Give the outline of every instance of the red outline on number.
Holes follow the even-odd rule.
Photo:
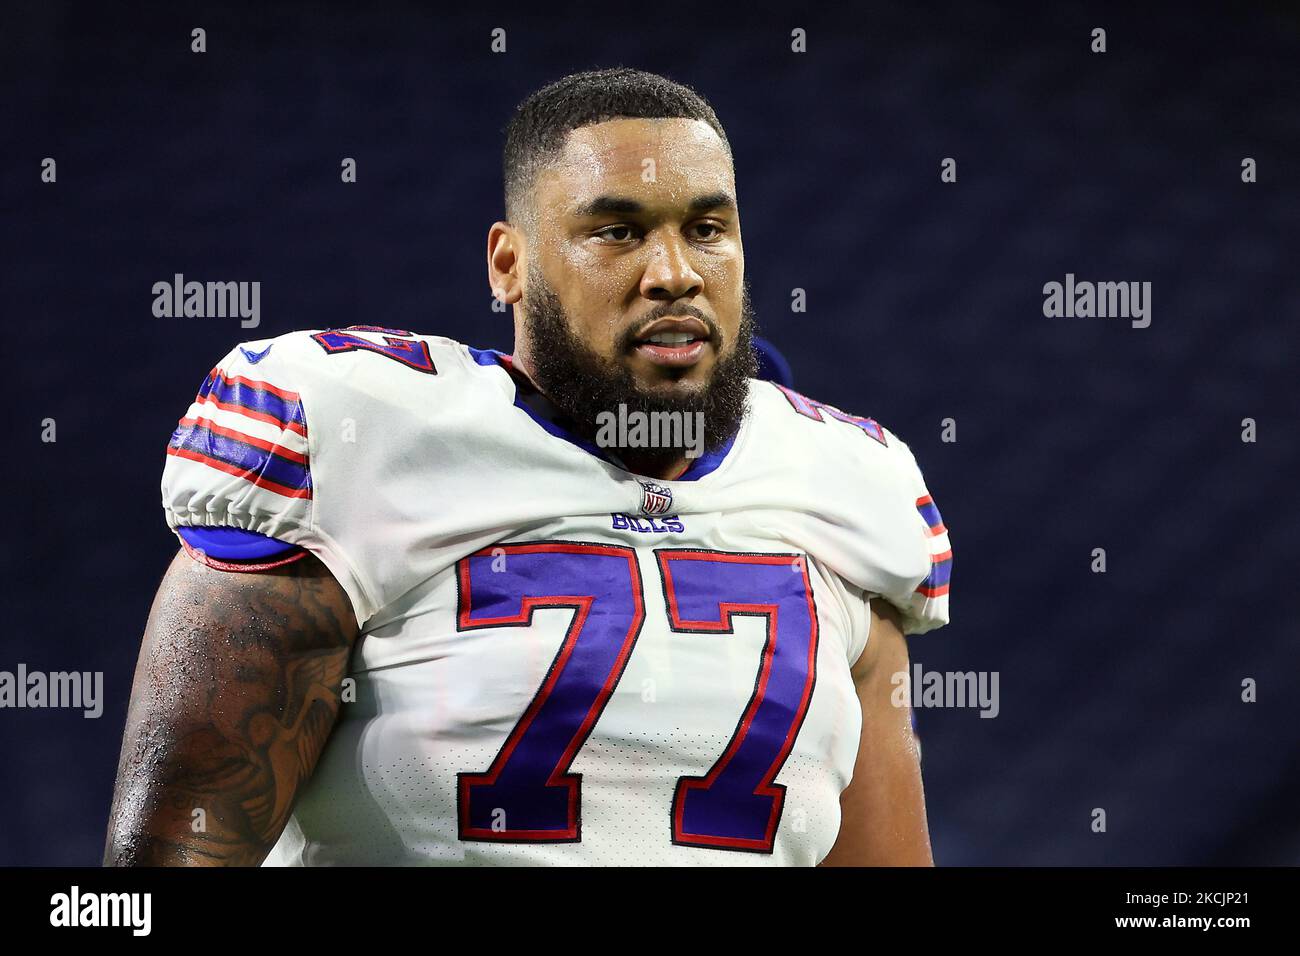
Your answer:
[[[331,331],[367,331],[408,338],[414,337],[414,333],[404,330],[385,328],[387,327],[368,325],[354,325]]]
[[[462,631],[487,627],[528,626],[535,608],[574,607],[575,615],[543,682],[486,772],[458,774],[457,797],[458,837],[464,841],[505,842],[577,842],[581,840],[580,776],[567,771],[589,736],[623,674],[645,619],[643,591],[635,549],[626,546],[586,544],[578,542],[540,542],[536,543],[491,545],[457,562],[458,598],[457,629]],[[496,783],[501,771],[551,693],[573,651],[594,600],[592,595],[549,595],[545,597],[522,597],[520,614],[493,618],[471,619],[472,601],[468,559],[493,556],[498,549],[505,553],[591,553],[625,557],[629,566],[635,612],[615,663],[585,717],[546,781],[546,785],[568,787],[568,822],[565,830],[509,830],[497,831],[469,826],[468,788],[472,785]]]
[[[345,329],[335,329],[313,334],[311,338],[315,341],[330,355],[339,354],[355,351],[371,352],[391,359],[409,368],[428,374],[437,374],[437,370],[432,360],[427,342],[420,340],[409,341],[384,334],[385,343],[390,348],[401,349],[406,355],[401,355],[385,350],[384,347],[349,332]],[[344,337],[344,344],[336,346],[332,345],[323,338],[327,335],[338,335]],[[422,356],[425,365],[418,364],[405,356],[417,354]],[[348,328],[362,328],[356,326]]]
[[[788,387],[775,382],[770,382],[780,390],[798,414],[819,422],[825,422],[824,412],[833,418],[853,425],[884,446],[888,447],[882,427],[871,417],[853,415],[827,403],[811,398]]]
[[[695,549],[664,549],[654,551],[659,565],[672,631],[692,633],[735,633],[730,619],[737,614],[765,616],[767,635],[755,688],[727,748],[703,778],[680,777],[674,791],[671,815],[673,844],[772,853],[776,832],[783,809],[786,786],[773,782],[787,760],[807,714],[816,680],[816,657],[819,634],[818,618],[805,556],[792,554],[776,555],[711,551]],[[669,560],[687,560],[750,564],[788,564],[795,559],[802,560],[801,569],[810,620],[808,673],[801,701],[782,747],[753,793],[775,797],[764,839],[752,840],[683,833],[681,820],[683,795],[690,790],[708,789],[728,764],[747,736],[754,717],[763,700],[775,653],[778,609],[775,604],[743,604],[719,601],[720,620],[683,622],[679,613]]]

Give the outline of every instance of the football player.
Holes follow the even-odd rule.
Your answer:
[[[908,446],[883,426],[757,377],[732,151],[715,111],[693,90],[656,75],[623,68],[568,76],[528,97],[510,121],[505,144],[505,219],[490,226],[486,254],[490,289],[514,314],[512,355],[382,325],[294,333],[238,345],[209,373],[168,445],[161,489],[166,516],[182,545],[163,580],[146,626],[127,722],[106,850],[109,865],[561,864],[775,865],[932,863],[918,754],[908,708],[893,703],[909,665],[905,638],[947,623],[950,553],[946,530]]]

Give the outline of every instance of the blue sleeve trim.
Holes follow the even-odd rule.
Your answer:
[[[296,549],[296,546],[255,532],[230,527],[193,527],[183,526],[176,529],[181,538],[191,547],[219,560],[240,561],[253,561],[281,555]]]

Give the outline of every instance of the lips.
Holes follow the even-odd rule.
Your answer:
[[[709,329],[700,319],[690,317],[660,319],[652,323],[637,336],[635,348],[636,353],[655,364],[672,367],[685,367],[696,363],[703,355],[711,340]]]

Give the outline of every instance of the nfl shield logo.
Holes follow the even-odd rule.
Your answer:
[[[672,493],[669,488],[652,482],[641,482],[643,492],[642,513],[648,516],[665,515],[672,507]]]

